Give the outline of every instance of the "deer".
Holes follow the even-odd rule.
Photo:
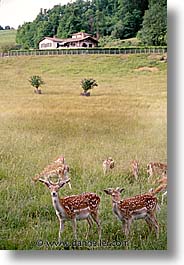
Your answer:
[[[37,174],[34,178],[35,181],[39,180],[40,177],[46,177],[50,175],[55,175],[55,174],[59,176],[61,180],[62,179],[65,180],[69,179],[69,167],[65,162],[65,158],[62,156],[60,156],[52,163],[46,166],[43,171],[39,174]],[[71,184],[69,180],[68,184],[70,189],[71,189]]]
[[[167,171],[167,164],[158,162],[151,162],[147,164],[147,172],[148,176],[148,180],[149,182],[151,178],[155,175],[162,175],[163,172]]]
[[[64,180],[59,179],[56,183],[51,182],[50,177],[46,178],[48,179],[39,178],[40,182],[46,185],[46,187],[50,190],[52,201],[52,203],[59,221],[59,235],[58,239],[61,240],[61,235],[64,230],[64,221],[72,221],[73,232],[75,241],[77,238],[77,220],[86,220],[89,226],[87,232],[86,237],[87,239],[94,220],[98,227],[99,242],[101,238],[101,227],[99,219],[99,210],[100,198],[97,194],[90,192],[86,192],[79,195],[73,195],[60,198],[58,194],[59,190],[67,183],[71,180],[70,179]]]
[[[132,160],[131,162],[131,166],[132,174],[135,178],[136,181],[138,178],[139,168],[139,164],[137,160]]]
[[[167,194],[167,176],[166,172],[163,172],[162,177],[162,178],[156,180],[155,183],[161,184],[155,189],[155,190],[151,188],[150,191],[153,195],[155,195],[161,192],[162,194],[161,204],[162,206],[164,202],[164,198]]]
[[[112,157],[108,157],[107,159],[103,160],[102,159],[103,163],[102,165],[104,174],[105,176],[107,173],[108,172],[112,169],[114,168],[114,159],[113,161]]]
[[[148,192],[148,193],[143,194],[134,196],[129,198],[121,199],[121,192],[125,190],[122,188],[117,187],[116,189],[112,188],[104,189],[104,192],[112,197],[112,208],[113,212],[118,219],[122,222],[122,228],[124,233],[127,238],[129,236],[131,223],[135,220],[140,219],[144,219],[148,225],[150,229],[154,228],[155,229],[157,240],[159,237],[159,225],[156,218],[156,211],[159,210],[158,201],[156,197],[152,194]]]
[[[66,164],[66,163],[65,159],[63,155],[60,156],[53,162],[56,163]]]

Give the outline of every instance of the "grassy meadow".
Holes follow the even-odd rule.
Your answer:
[[[0,58],[1,73],[0,78],[0,198],[0,249],[114,249],[163,250],[167,249],[167,205],[166,201],[157,215],[160,226],[160,236],[157,241],[154,231],[150,233],[147,225],[144,220],[135,221],[132,225],[127,245],[123,244],[126,240],[121,228],[121,223],[112,213],[111,198],[104,193],[103,189],[111,187],[125,187],[122,197],[127,197],[146,192],[155,185],[147,183],[146,164],[150,161],[166,162],[167,156],[166,112],[167,96],[166,88],[167,74],[167,64],[159,61],[158,55],[64,55],[62,56],[51,56],[8,58]],[[58,238],[59,223],[52,205],[50,193],[42,183],[34,183],[31,178],[60,155],[64,155],[70,168],[72,191],[67,185],[60,192],[61,196],[81,193],[87,191],[95,192],[101,197],[100,216],[102,228],[102,240],[110,245],[96,246],[86,245],[81,247],[57,245],[53,242]],[[91,91],[91,97],[81,97],[80,80],[89,77],[94,78],[99,85]],[[33,89],[28,81],[31,75],[40,75],[45,82],[42,87],[43,95],[33,94]],[[141,166],[141,174],[137,182],[131,177],[129,164],[132,159],[138,159]],[[114,170],[106,176],[103,175],[102,160],[108,156],[112,156],[116,162]],[[73,238],[71,222],[66,222],[64,232],[62,236],[63,241],[72,242]],[[85,240],[84,235],[87,228],[87,222],[80,220],[77,224],[78,240]],[[95,223],[88,241],[98,241],[97,229]]]
[[[6,46],[7,45],[15,45],[16,43],[16,30],[0,30],[0,53],[2,49],[2,48]]]

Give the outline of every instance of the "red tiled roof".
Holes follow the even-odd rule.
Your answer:
[[[84,32],[76,32],[78,33],[73,33],[72,36],[75,35],[79,35],[84,34],[86,36],[90,36],[92,35]]]
[[[63,42],[67,43],[68,42],[76,42],[84,40],[89,38],[92,39],[97,42],[97,39],[93,37],[89,36],[85,36],[87,37],[79,38],[71,38],[63,39]]]
[[[50,37],[45,37],[42,39],[47,39],[52,41],[55,42],[63,42],[65,40],[63,39]]]

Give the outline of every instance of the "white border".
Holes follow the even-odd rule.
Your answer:
[[[168,20],[169,32],[168,36],[169,40],[168,51],[169,56],[168,83],[168,146],[169,176],[170,180],[169,189],[169,227],[168,231],[169,247],[168,251],[128,251],[128,253],[125,251],[118,252],[114,251],[82,252],[72,252],[20,251],[0,251],[0,261],[7,264],[31,264],[49,264],[51,261],[55,265],[58,263],[64,263],[69,261],[82,264],[98,262],[113,263],[121,261],[127,264],[155,264],[155,262],[160,262],[167,265],[175,263],[175,265],[184,263],[183,236],[184,219],[183,216],[184,209],[183,202],[184,202],[182,194],[184,185],[183,184],[184,175],[182,175],[184,162],[182,158],[184,157],[184,128],[183,124],[184,104],[184,85],[182,88],[184,75],[184,40],[183,36],[184,28],[184,0],[168,0]]]

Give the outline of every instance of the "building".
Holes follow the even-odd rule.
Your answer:
[[[41,40],[39,44],[39,48],[40,50],[51,49],[71,48],[92,48],[97,46],[98,45],[98,41],[96,38],[89,34],[84,32],[80,32],[73,34],[71,38],[63,39],[58,38],[54,37],[45,37]]]

